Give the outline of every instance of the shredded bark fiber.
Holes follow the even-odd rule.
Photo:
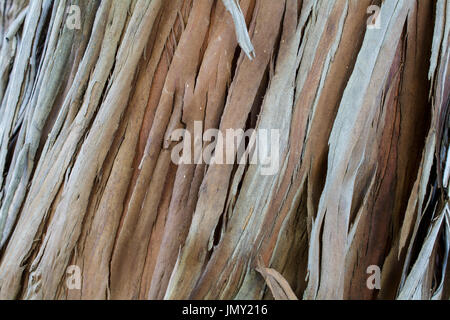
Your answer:
[[[0,299],[450,299],[450,210],[449,206],[450,154],[450,0],[275,0],[3,0],[0,9]],[[265,175],[262,163],[221,164],[204,162],[174,163],[173,156],[181,141],[190,143],[192,155],[201,141],[186,133],[179,142],[171,139],[176,132],[196,132],[199,122],[202,132],[216,128],[224,137],[229,130],[278,130],[278,167],[274,174]],[[80,269],[81,286],[74,289],[67,285],[69,265]],[[224,150],[209,141],[200,146],[220,155]]]

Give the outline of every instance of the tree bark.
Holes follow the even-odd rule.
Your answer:
[[[450,118],[450,0],[276,0],[1,0],[0,5],[0,299],[297,299],[449,299],[450,209],[448,205],[450,168],[449,136]],[[199,124],[202,132],[216,128],[224,137],[229,130],[277,130],[279,166],[274,174],[264,175],[264,163],[223,164],[203,162],[175,163],[172,156],[181,143],[172,139],[174,133],[184,129],[183,142],[189,142],[194,161],[197,148],[214,150],[214,143],[194,137]],[[80,269],[81,287],[73,288],[67,284],[70,266]],[[215,147],[216,160],[222,149]]]

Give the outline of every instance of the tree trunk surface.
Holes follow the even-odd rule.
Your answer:
[[[450,268],[448,264],[450,240],[449,178],[450,174],[450,0],[102,0],[1,0],[0,11],[0,299],[450,299]],[[230,130],[277,133],[267,150],[276,167],[267,175],[268,163],[240,162],[237,157],[225,164],[219,161],[221,153],[229,154]],[[190,156],[190,161],[174,161],[174,155]],[[207,131],[217,133],[214,140],[201,135]],[[208,150],[215,161],[201,161]],[[241,143],[251,145],[251,137]]]

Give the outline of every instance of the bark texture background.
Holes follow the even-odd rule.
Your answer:
[[[0,299],[288,299],[450,299],[449,265],[450,227],[449,189],[450,167],[449,137],[450,117],[450,0],[222,0],[1,0],[0,5]],[[174,164],[170,155],[176,143],[168,139],[174,130],[184,128],[193,133],[195,121],[203,121],[203,129],[280,129],[280,170],[273,176],[261,175],[261,165]],[[82,289],[70,290],[66,287],[67,268],[73,264],[81,268]],[[374,290],[367,288],[368,266],[380,266],[381,288]],[[368,28],[372,18],[368,7],[380,7],[378,28]],[[72,6],[80,8],[79,28],[71,28]]]

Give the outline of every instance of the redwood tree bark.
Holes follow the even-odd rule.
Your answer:
[[[450,0],[169,0],[1,0],[0,5],[0,299],[297,299],[449,299],[450,209],[448,205],[450,168],[449,136],[450,72]],[[182,128],[194,158],[196,148],[214,150],[216,156],[223,151],[210,140],[199,141],[194,135],[199,123],[202,132],[217,128],[225,137],[228,129],[278,130],[276,173],[265,175],[263,163],[220,164],[201,161],[175,163],[172,156],[180,145],[172,136]],[[80,287],[67,284],[76,274],[69,270],[79,271]]]

